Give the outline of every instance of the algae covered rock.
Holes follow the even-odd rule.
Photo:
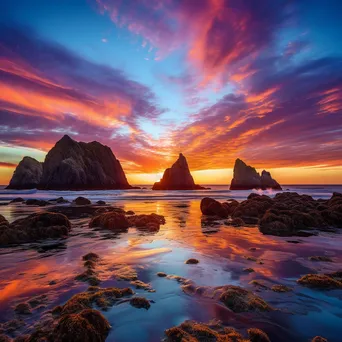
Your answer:
[[[254,328],[248,329],[248,339],[234,329],[229,327],[225,327],[220,324],[220,322],[214,321],[210,322],[207,324],[194,321],[186,321],[178,326],[165,330],[166,341],[173,342],[237,342],[270,342],[270,340],[266,333],[259,329]]]
[[[302,277],[298,280],[296,281],[301,285],[318,289],[341,289],[342,287],[342,282],[329,275],[317,274],[307,274]]]
[[[21,218],[6,226],[0,226],[0,245],[6,245],[30,242],[34,242],[39,240],[43,240],[49,238],[60,238],[68,235],[71,228],[71,224],[67,217],[62,214],[47,212],[41,212],[32,214],[25,218]]]
[[[118,212],[109,212],[102,214],[99,215],[91,219],[90,224],[89,222],[89,227],[93,228],[94,227],[98,227],[120,232],[124,231],[128,231],[127,230],[130,225],[128,220],[125,216],[125,215]]]
[[[201,200],[200,208],[203,215],[208,215],[217,216],[221,218],[227,218],[228,216],[228,211],[224,205],[214,199],[207,197],[206,197]]]
[[[62,316],[53,332],[53,337],[55,342],[103,342],[105,341],[111,327],[107,320],[99,311],[91,309],[85,309],[78,313],[71,314],[67,314]]]

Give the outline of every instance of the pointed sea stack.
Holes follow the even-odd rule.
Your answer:
[[[154,183],[152,190],[196,190],[205,189],[205,188],[195,184],[193,178],[191,174],[185,157],[180,153],[177,161],[173,164],[171,168],[166,169],[161,180],[158,182]]]
[[[255,168],[245,164],[242,160],[236,159],[234,167],[233,179],[232,179],[230,187],[231,190],[243,190],[260,189],[265,190],[267,189],[282,190],[282,189],[278,182],[272,178],[270,173],[264,170],[263,170],[261,175],[257,172]]]
[[[26,189],[32,189],[37,188],[40,181],[42,175],[43,169],[42,163],[38,162],[36,159],[26,156],[20,161],[20,162],[17,166],[14,172],[11,180],[6,189],[15,189],[19,190]]]
[[[84,190],[119,189],[128,189],[132,188],[129,184],[120,163],[115,157],[110,148],[95,141],[89,143],[77,142],[66,135],[58,141],[52,149],[47,153],[43,166],[43,172],[40,184],[38,189],[55,190]]]

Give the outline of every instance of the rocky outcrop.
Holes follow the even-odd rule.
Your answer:
[[[176,342],[180,341],[189,342],[217,341],[238,342],[270,342],[270,340],[266,333],[259,329],[255,328],[247,329],[248,339],[247,339],[234,329],[221,326],[220,322],[213,321],[206,324],[188,320],[178,326],[170,328],[165,331],[165,335],[167,336],[166,341],[171,342]]]
[[[33,213],[27,217],[18,219],[10,224],[0,216],[0,246],[4,246],[13,244],[17,244],[30,242],[34,242],[51,238],[60,238],[68,236],[71,226],[70,222],[67,217],[61,214],[48,212]]]
[[[128,182],[119,161],[115,157],[110,148],[95,141],[89,143],[77,142],[66,135],[58,141],[52,149],[48,153],[44,161],[42,178],[39,187],[40,189],[59,190],[71,190],[116,189],[130,189],[131,187]]]
[[[207,197],[206,197],[201,200],[200,207],[201,211],[203,215],[216,216],[220,218],[227,218],[229,214],[228,209],[221,203],[211,198]]]
[[[36,188],[40,182],[42,176],[43,170],[42,164],[35,159],[27,156],[25,156],[20,162],[17,166],[14,172],[11,180],[6,189],[32,189]]]
[[[241,202],[233,201],[229,201],[221,203],[211,198],[203,198],[200,205],[202,214],[222,218],[231,216],[232,220],[231,225],[247,223],[245,224],[259,224],[260,233],[281,236],[289,236],[296,235],[300,236],[312,234],[308,231],[313,229],[333,231],[337,228],[342,228],[342,194],[335,192],[329,200],[320,199],[316,200],[307,195],[302,195],[292,192],[277,193],[273,198],[267,196],[254,193],[250,194],[247,199]]]
[[[154,183],[152,190],[193,190],[206,189],[196,184],[195,183],[189,169],[186,159],[181,152],[177,161],[173,164],[171,168],[166,169],[161,180],[158,182]]]
[[[269,172],[263,170],[261,175],[257,172],[255,168],[245,164],[242,160],[236,159],[234,167],[234,172],[230,187],[231,190],[240,190],[261,189],[265,190],[270,188],[276,190],[282,190],[282,189],[278,182],[274,180]]]
[[[153,213],[148,215],[144,214],[140,215],[131,215],[126,217],[124,212],[111,210],[108,212],[101,213],[90,220],[89,227],[92,228],[97,227],[111,230],[115,232],[126,232],[129,227],[135,227],[139,230],[152,232],[159,231],[161,225],[165,224],[165,220],[164,216],[158,215]]]

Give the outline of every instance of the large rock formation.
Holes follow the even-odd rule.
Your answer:
[[[129,185],[120,163],[115,157],[110,148],[95,141],[89,143],[77,142],[66,135],[58,141],[52,149],[48,152],[43,165],[43,173],[39,187],[40,189],[63,190],[82,190],[105,189],[126,189],[133,188]]]
[[[191,174],[185,157],[180,153],[177,161],[173,164],[171,168],[166,169],[163,175],[162,179],[154,184],[152,190],[191,190],[206,189],[195,184],[193,178]]]
[[[342,228],[342,193],[334,192],[332,196],[329,200],[321,199],[316,200],[308,195],[302,195],[292,192],[279,192],[272,198],[268,196],[251,193],[246,200],[239,202],[232,200],[221,203],[211,198],[203,198],[200,207],[203,214],[223,218],[231,216],[231,225],[240,224],[259,224],[259,229],[261,233],[270,235],[283,236],[290,236],[294,235],[303,236],[313,235],[316,232],[311,230],[335,231],[335,228]]]
[[[33,189],[37,187],[39,183],[42,176],[43,169],[42,164],[35,159],[27,156],[25,156],[20,162],[17,166],[14,172],[11,180],[8,186],[7,185],[7,189]]]
[[[263,170],[261,175],[257,172],[255,168],[247,165],[240,159],[236,159],[234,167],[234,172],[233,177],[230,188],[232,190],[240,190],[261,189],[265,190],[270,188],[276,190],[282,190],[282,189],[278,182],[274,180],[269,172]]]

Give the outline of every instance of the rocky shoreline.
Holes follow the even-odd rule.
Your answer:
[[[302,235],[304,230],[330,230],[336,228],[342,228],[342,194],[334,192],[329,200],[318,199],[314,200],[311,196],[288,192],[277,193],[273,198],[266,195],[261,195],[253,193],[248,196],[247,200],[240,202],[232,199],[221,203],[211,198],[204,198],[201,202],[201,211],[204,215],[230,219],[230,224],[235,225],[254,224],[259,226],[260,233],[283,236]]]
[[[108,287],[106,279],[108,260],[90,250],[82,259],[83,268],[80,273],[74,276],[74,281],[89,286],[86,290],[75,294],[56,306],[44,311],[44,324],[27,329],[22,335],[25,318],[36,314],[45,304],[47,298],[37,296],[15,304],[15,319],[0,323],[0,341],[12,342],[47,341],[105,341],[114,328],[105,313],[113,307],[129,305],[133,310],[154,310],[155,301],[148,296],[156,291],[149,281],[143,278],[128,264],[118,264],[112,272],[114,278],[126,282],[124,287]],[[163,215],[152,213],[136,213],[101,201],[93,202],[84,197],[77,197],[71,202],[59,197],[48,201],[15,199],[8,205],[14,208],[37,208],[37,212],[10,222],[0,214],[0,248],[49,241],[68,241],[73,235],[77,225],[82,222],[84,229],[107,232],[113,235],[124,236],[132,226],[139,234],[156,234],[164,224],[166,232],[168,221]],[[315,229],[331,231],[331,228],[342,228],[341,212],[342,194],[336,192],[328,200],[315,200],[310,196],[283,192],[272,197],[251,193],[246,200],[239,202],[233,199],[223,202],[219,202],[211,198],[203,198],[200,205],[203,220],[208,219],[220,222],[224,229],[232,230],[248,226],[258,228],[261,233],[281,236],[302,235],[304,231],[311,231]],[[224,308],[232,315],[246,314],[258,317],[280,311],[286,314],[285,310],[277,308],[263,293],[269,291],[281,296],[292,295],[293,287],[279,284],[268,285],[258,279],[252,279],[246,287],[229,284],[217,286],[202,286],[190,278],[167,273],[161,269],[152,276],[150,281],[176,281],[183,293],[191,299],[202,299]],[[267,333],[251,324],[249,328],[239,329],[217,321],[204,322],[188,320],[180,324],[165,329],[164,341],[211,341],[262,342],[274,341]],[[296,281],[297,286],[315,291],[328,291],[342,289],[342,271],[301,274]],[[246,262],[253,262],[256,266],[243,268],[240,272],[250,278],[265,261],[257,257],[246,256]],[[203,260],[198,256],[184,260],[184,268],[201,267]],[[308,259],[313,263],[333,263],[333,259],[327,256],[313,255]],[[312,342],[327,342],[325,338],[311,336]],[[174,208],[180,212],[187,211],[188,207],[179,205]],[[146,296],[140,292],[145,290]]]

